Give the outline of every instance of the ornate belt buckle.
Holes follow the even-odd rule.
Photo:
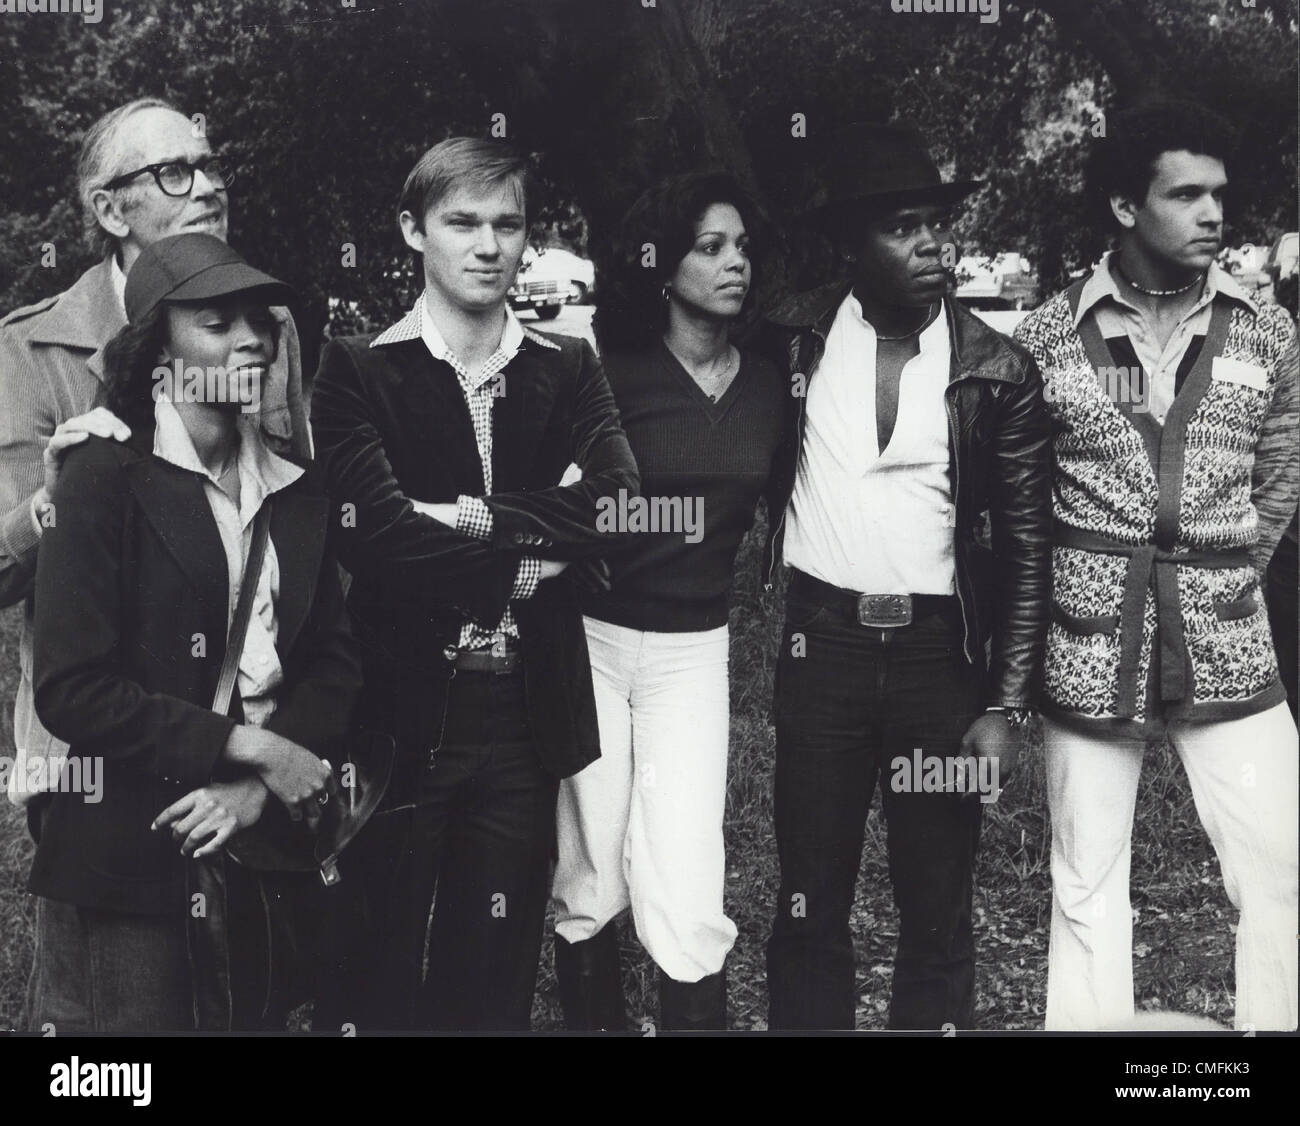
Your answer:
[[[863,594],[858,597],[857,614],[859,624],[866,627],[883,629],[894,628],[911,624],[913,617],[912,595],[904,594],[891,594],[879,595]]]

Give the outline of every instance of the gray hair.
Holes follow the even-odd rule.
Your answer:
[[[160,98],[145,96],[110,111],[94,122],[85,134],[77,164],[77,189],[82,212],[83,236],[90,249],[101,259],[117,249],[118,239],[100,225],[91,201],[92,194],[115,176],[127,170],[120,167],[115,150],[122,127],[129,118],[139,111],[154,108],[180,112],[173,104]]]

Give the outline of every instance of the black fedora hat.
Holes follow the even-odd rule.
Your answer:
[[[978,180],[944,181],[918,132],[909,126],[856,122],[835,129],[809,146],[809,155],[817,167],[809,169],[797,213],[807,216],[866,202],[876,207],[913,203],[953,204],[981,188],[985,182]]]

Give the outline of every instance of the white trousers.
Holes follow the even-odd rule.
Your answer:
[[[630,905],[637,936],[657,965],[672,979],[689,983],[719,971],[737,936],[736,927],[723,911],[725,865],[723,837],[729,728],[728,627],[689,633],[642,632],[585,617],[601,743],[601,758],[560,785],[557,810],[558,862],[553,891],[557,912],[556,933],[570,942],[586,941]]]
[[[1286,1030],[1297,1027],[1297,912],[1298,744],[1296,727],[1284,703],[1261,713],[1222,722],[1172,724],[1168,735],[1187,773],[1197,812],[1218,856],[1227,894],[1240,913],[1235,957],[1237,1029]],[[1053,892],[1046,1018],[1047,1030],[1093,1030],[1114,1026],[1133,1017],[1132,922],[1129,893],[1132,825],[1143,754],[1142,741],[1084,735],[1045,719],[1046,778],[1053,831],[1051,865]]]

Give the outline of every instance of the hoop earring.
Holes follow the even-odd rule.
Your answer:
[[[662,295],[665,302],[669,301],[671,297],[671,291],[669,286],[665,283],[662,288]]]

